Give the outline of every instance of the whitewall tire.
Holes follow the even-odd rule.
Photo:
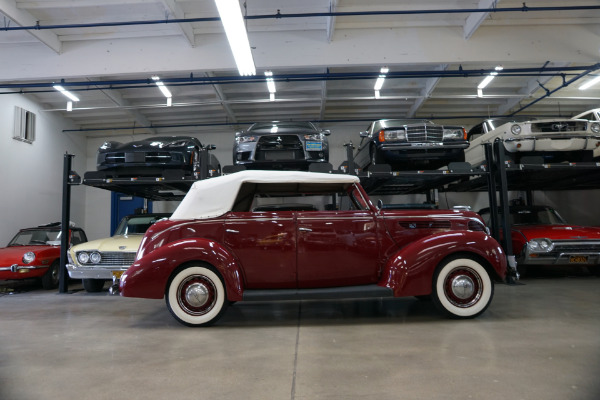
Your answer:
[[[432,298],[436,306],[445,314],[453,318],[473,318],[484,312],[491,302],[494,291],[494,283],[486,269],[477,261],[471,258],[464,257],[455,257],[445,261],[438,267],[434,275],[432,291]]]
[[[200,264],[181,267],[174,272],[167,286],[165,295],[167,306],[172,315],[181,323],[188,326],[204,326],[212,324],[219,319],[227,307],[226,290],[222,280],[218,273],[208,266]]]

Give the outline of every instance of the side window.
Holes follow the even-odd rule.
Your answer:
[[[484,133],[483,130],[483,124],[478,124],[480,125],[477,125],[470,130],[468,136],[468,140],[471,141],[482,135]]]
[[[354,188],[351,193],[351,198],[357,209],[362,210],[368,210],[368,206],[367,202],[363,197],[359,190],[355,187]]]
[[[82,231],[73,231],[72,236],[72,245],[74,245],[82,243],[86,241],[84,235]]]

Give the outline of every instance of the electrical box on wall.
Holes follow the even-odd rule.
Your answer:
[[[14,124],[13,139],[21,141],[28,143],[32,143],[35,139],[35,124],[36,116],[33,112],[29,111],[15,105]]]

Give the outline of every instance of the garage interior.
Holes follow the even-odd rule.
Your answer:
[[[582,91],[581,86],[600,75],[600,4],[595,0],[557,1],[464,0],[419,2],[405,1],[308,0],[303,2],[256,0],[240,2],[256,71],[254,75],[240,75],[213,0],[28,1],[0,0],[0,155],[4,192],[0,222],[0,243],[7,244],[18,229],[61,220],[63,157],[73,154],[73,169],[81,175],[96,168],[96,150],[107,140],[126,142],[154,136],[187,135],[216,146],[213,152],[224,166],[231,164],[235,131],[246,129],[252,122],[278,120],[311,121],[330,132],[330,162],[335,169],[346,160],[346,143],[356,144],[371,121],[384,118],[419,118],[470,128],[487,118],[513,115],[543,118],[568,118],[600,106],[600,83]],[[594,399],[600,397],[600,320],[597,309],[600,280],[583,269],[546,268],[523,278],[518,285],[497,285],[493,305],[479,318],[467,321],[443,320],[430,303],[412,299],[238,303],[213,328],[185,328],[172,319],[161,302],[110,296],[107,290],[97,294],[84,293],[77,281],[69,283],[69,295],[43,291],[31,283],[0,282],[0,399],[144,398],[366,398]],[[533,203],[555,206],[570,223],[600,227],[600,191],[588,184],[561,190],[534,190]],[[93,240],[111,235],[111,190],[81,184],[72,188],[71,218]],[[439,208],[468,205],[475,211],[488,205],[487,192],[439,192]],[[35,137],[31,143],[13,139],[16,106],[35,115]],[[387,203],[424,201],[421,194],[380,196]],[[177,201],[156,201],[154,211],[174,211]],[[58,83],[78,97],[76,102],[54,88]],[[158,77],[172,94],[166,98],[152,77]],[[509,199],[525,198],[524,189],[509,192]],[[489,75],[495,78],[480,92],[477,86]],[[373,85],[384,74],[384,84],[376,94]],[[267,77],[272,77],[276,90],[268,90]]]

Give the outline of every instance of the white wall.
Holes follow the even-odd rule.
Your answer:
[[[6,245],[19,229],[62,220],[62,189],[63,159],[66,152],[74,155],[73,170],[83,170],[86,160],[85,139],[77,134],[66,134],[61,131],[75,127],[56,113],[46,113],[39,111],[42,107],[25,96],[18,94],[0,95],[0,178],[2,193],[0,200],[0,246]],[[31,144],[13,140],[14,109],[16,105],[36,114],[36,140]],[[82,227],[85,223],[85,201],[81,187],[72,187],[71,220]]]

